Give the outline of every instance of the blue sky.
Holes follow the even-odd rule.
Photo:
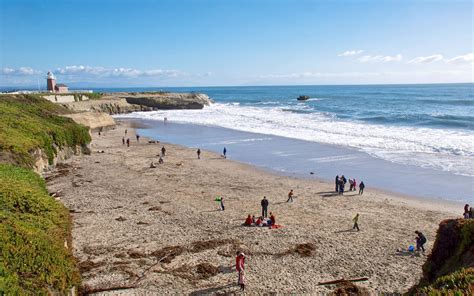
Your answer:
[[[363,0],[344,1],[272,0],[190,0],[186,1],[104,0],[62,0],[0,0],[0,86],[35,86],[40,79],[42,85],[47,70],[53,71],[59,80],[72,86],[202,86],[225,85],[326,84],[473,82],[474,61],[473,38],[473,5],[471,1]]]

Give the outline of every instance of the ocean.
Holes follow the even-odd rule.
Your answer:
[[[155,127],[154,136],[163,139],[167,133],[175,143],[218,151],[226,144],[231,152],[234,145],[243,144],[261,152],[258,158],[240,155],[239,160],[289,174],[307,174],[309,170],[314,170],[317,176],[330,180],[332,176],[321,172],[321,166],[332,173],[351,170],[351,164],[358,166],[357,173],[363,175],[373,175],[372,185],[398,192],[456,200],[474,200],[474,84],[439,84],[435,85],[375,85],[341,86],[284,86],[226,87],[104,89],[100,91],[149,91],[156,90],[186,92],[194,91],[208,94],[216,103],[201,110],[176,110],[145,112],[120,115],[119,118],[133,118],[147,120],[148,124]],[[405,190],[390,188],[394,181],[385,179],[394,177],[394,173],[389,176],[379,176],[380,170],[391,168],[394,172],[415,174],[407,184],[398,182],[396,187],[409,188]],[[179,137],[174,137],[165,131],[163,121],[164,116],[169,120],[166,129],[171,130],[170,124],[180,125],[183,130],[190,130],[191,125],[195,130],[188,135],[181,132]],[[433,184],[439,190],[424,190],[425,184]],[[306,95],[311,98],[306,101],[295,100],[299,95]],[[201,128],[202,137],[196,139],[196,127]],[[371,169],[375,163],[380,167]]]

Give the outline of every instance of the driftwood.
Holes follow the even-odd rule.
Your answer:
[[[115,285],[106,287],[92,288],[86,287],[82,289],[81,294],[84,295],[108,291],[121,290],[136,288],[137,287],[139,282],[143,279],[152,268],[157,265],[162,261],[170,255],[166,255],[157,261],[157,262],[146,269],[144,271],[140,276],[138,276],[136,280],[132,283],[119,285]]]
[[[355,282],[366,281],[370,278],[366,277],[361,277],[363,278],[347,279],[342,279],[330,281],[323,282],[319,282],[318,285],[329,285],[336,284],[344,282]]]
[[[86,295],[96,293],[108,291],[121,290],[136,288],[136,285],[118,285],[114,286],[105,287],[93,288],[83,288],[81,292],[82,295]]]

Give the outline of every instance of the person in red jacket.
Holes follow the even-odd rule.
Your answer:
[[[247,226],[251,226],[253,222],[252,219],[251,215],[249,214],[245,221],[244,225]]]
[[[275,225],[276,224],[276,220],[275,216],[271,211],[270,213],[270,217],[271,225]]]
[[[245,291],[245,282],[244,271],[245,259],[245,255],[244,253],[239,251],[238,253],[237,251],[236,264],[236,269],[238,273],[238,284],[243,292],[244,289]]]

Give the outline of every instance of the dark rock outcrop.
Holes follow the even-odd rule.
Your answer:
[[[102,98],[97,100],[90,100],[66,103],[62,103],[63,106],[70,110],[78,112],[87,111],[107,113],[111,115],[116,114],[127,113],[141,111],[180,109],[202,109],[204,106],[212,104],[212,100],[205,94],[190,93],[162,93],[112,93],[104,94]]]
[[[205,106],[211,104],[212,102],[207,95],[203,94],[193,93],[174,93],[152,94],[143,93],[141,94],[137,94],[129,95],[125,96],[126,101],[131,104],[149,107],[155,109],[201,109]]]

